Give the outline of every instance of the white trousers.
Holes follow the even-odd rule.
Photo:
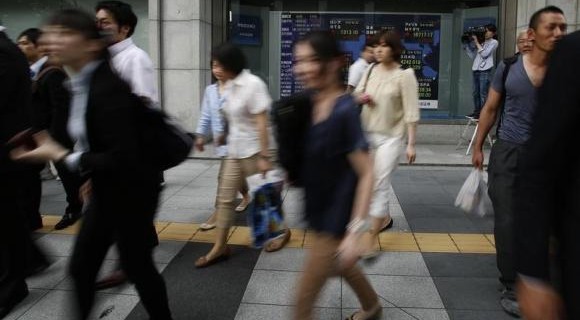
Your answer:
[[[373,194],[370,207],[370,216],[377,218],[385,218],[389,216],[389,191],[391,187],[391,180],[393,171],[397,168],[401,152],[403,136],[392,137],[374,133],[367,133],[367,138],[370,144],[374,162],[374,174],[375,180]]]

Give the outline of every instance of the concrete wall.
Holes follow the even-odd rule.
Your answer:
[[[149,35],[151,48],[157,48],[151,52],[156,69],[162,94],[161,100],[164,109],[181,121],[187,130],[194,132],[201,109],[201,102],[204,89],[210,82],[210,56],[212,33],[212,0],[149,0],[149,8],[150,30]]]
[[[517,32],[526,30],[531,16],[536,11],[548,5],[555,5],[563,10],[569,25],[568,31],[572,32],[580,29],[580,0],[517,0]]]

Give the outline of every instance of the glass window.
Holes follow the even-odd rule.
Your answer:
[[[497,25],[499,0],[483,1],[442,1],[420,0],[366,1],[338,0],[326,1],[298,0],[228,0],[227,5],[227,38],[241,46],[249,61],[249,68],[268,83],[272,96],[276,99],[300,89],[300,85],[294,82],[291,72],[292,55],[292,42],[308,30],[317,28],[332,29],[337,33],[350,62],[356,60],[367,36],[383,28],[394,28],[403,35],[406,51],[403,55],[402,66],[415,68],[420,84],[422,119],[447,119],[459,117],[472,111],[471,83],[472,79],[471,68],[472,62],[462,49],[461,36],[467,27],[491,22]]]

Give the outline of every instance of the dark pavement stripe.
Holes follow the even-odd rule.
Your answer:
[[[225,320],[234,319],[258,258],[261,251],[242,246],[230,246],[232,250],[231,259],[203,269],[195,269],[194,264],[195,260],[210,250],[212,244],[200,243],[187,243],[180,252],[165,269],[163,273],[167,286],[171,309],[175,320],[204,319],[221,319]],[[131,320],[148,319],[147,313],[140,302],[126,319]]]

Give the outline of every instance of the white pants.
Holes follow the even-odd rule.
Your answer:
[[[403,136],[391,137],[374,133],[367,133],[367,138],[370,144],[374,160],[374,174],[375,180],[373,194],[370,207],[370,216],[377,218],[385,218],[389,216],[389,190],[391,187],[391,180],[392,174],[398,165],[401,152]]]

